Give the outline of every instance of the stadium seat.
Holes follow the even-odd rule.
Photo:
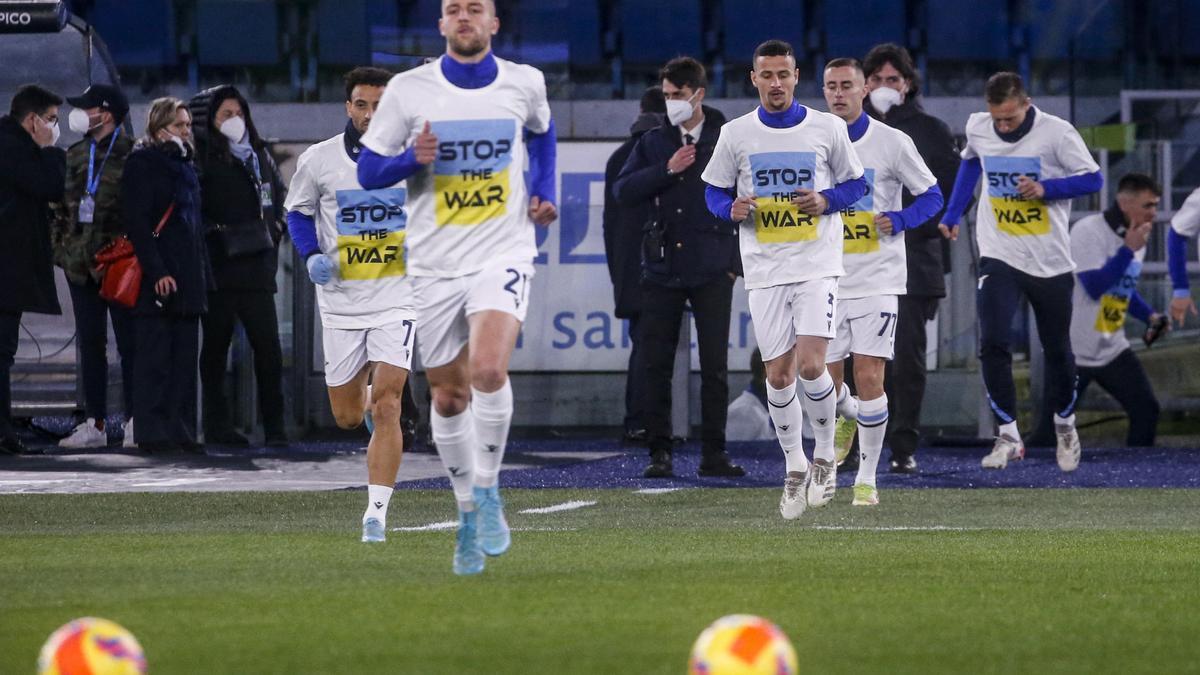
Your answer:
[[[1032,56],[1037,59],[1065,59],[1069,54],[1069,41],[1091,15],[1096,4],[1093,0],[1038,0],[1031,5],[1028,20]],[[1081,59],[1102,60],[1112,60],[1118,57],[1122,41],[1122,32],[1118,21],[1120,14],[1119,5],[1108,3],[1101,6],[1100,10],[1085,28],[1083,34],[1077,43],[1077,54]]]
[[[930,58],[944,60],[954,59],[976,61],[1007,59],[1010,50],[1008,38],[1010,26],[1006,0],[978,0],[974,2],[946,2],[930,8],[928,16],[928,54]]]
[[[106,44],[110,54],[118,66],[147,67],[173,66],[177,61],[175,19],[172,0],[142,0],[136,3],[125,0],[97,0],[89,15],[92,24]]]
[[[888,0],[861,0],[851,5],[826,5],[823,24],[827,58],[834,58],[847,56],[861,59],[872,46],[885,42],[905,43],[905,16],[903,4]]]
[[[317,53],[320,63],[327,65],[355,66],[370,62],[371,41],[366,0],[320,0],[316,11],[317,29]]]
[[[567,17],[569,23],[569,61],[573,66],[591,67],[604,65],[601,43],[599,3],[591,2],[584,2],[573,5]]]
[[[703,56],[701,28],[702,20],[699,0],[661,0],[652,4],[645,4],[638,2],[622,2],[620,11],[622,38],[621,54],[628,65],[657,66],[676,56],[687,55],[699,58]]]
[[[572,20],[570,6],[563,0],[547,0],[543,2],[523,2],[509,14],[509,24],[502,23],[500,38],[517,46],[513,53],[500,55],[521,62],[536,65],[565,64],[568,60],[570,32],[564,32],[563,27]]]
[[[197,46],[197,59],[201,66],[272,66],[279,63],[279,25],[276,2],[224,0],[207,0],[196,4]]]
[[[754,50],[764,39],[764,20],[771,24],[771,35],[789,42],[798,52],[803,53],[805,27],[803,11],[798,3],[787,0],[747,0],[736,2],[730,0],[722,3],[722,20],[724,31],[722,54],[727,61],[735,63],[749,63]]]

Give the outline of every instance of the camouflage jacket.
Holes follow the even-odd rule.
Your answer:
[[[68,279],[77,284],[85,284],[89,278],[98,280],[99,276],[94,272],[93,259],[96,251],[126,231],[121,220],[120,185],[126,159],[133,149],[134,143],[129,134],[123,130],[113,144],[111,154],[104,163],[95,197],[95,211],[92,223],[78,223],[79,204],[86,191],[91,139],[87,137],[70,147],[67,153],[67,170],[63,202],[54,205],[55,218],[51,232],[55,264],[62,267]],[[111,139],[107,136],[97,144],[95,162],[98,170]]]

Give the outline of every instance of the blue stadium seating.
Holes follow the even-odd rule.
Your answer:
[[[827,58],[848,56],[861,59],[872,46],[885,42],[905,43],[905,4],[889,0],[860,0],[852,4],[843,5],[826,2],[823,24]]]
[[[366,0],[320,0],[316,11],[317,29],[317,53],[320,63],[327,65],[337,65],[350,66],[370,63],[371,43]]]
[[[1069,53],[1069,41],[1088,19],[1095,7],[1099,6],[1098,0],[1036,0],[1030,8],[1030,13],[1027,18],[1029,27],[1032,57],[1039,59],[1065,59]],[[1081,59],[1108,60],[1117,58],[1122,39],[1121,29],[1118,21],[1120,14],[1119,4],[1109,2],[1104,4],[1092,20],[1084,29],[1085,33],[1077,42],[1077,54]]]
[[[271,66],[279,63],[279,25],[276,2],[225,0],[205,0],[196,4],[197,50],[197,60],[200,65],[217,66]]]
[[[677,55],[703,56],[701,30],[702,18],[699,0],[660,0],[650,3],[627,0],[622,2],[620,12],[622,36],[621,54],[628,65],[660,65]]]
[[[175,18],[172,0],[142,0],[136,3],[125,0],[97,0],[89,14],[92,24],[105,42],[113,59],[118,66],[147,67],[160,67],[173,65],[177,63]]]
[[[949,1],[937,3],[928,10],[928,54],[930,58],[942,60],[961,60],[974,61],[1006,59],[1010,54],[1008,38],[1010,27],[1006,0],[974,0],[970,2]]]
[[[570,41],[569,48],[570,63],[575,66],[592,67],[604,65],[603,53],[601,44],[599,2],[579,2],[572,5],[566,19],[569,23],[568,36]]]
[[[766,39],[775,38],[789,42],[800,55],[804,52],[805,19],[801,5],[793,0],[746,0],[739,2],[730,0],[722,3],[722,18],[724,33],[722,55],[728,61],[739,63],[749,63],[755,48]],[[763,27],[769,26],[769,31]]]

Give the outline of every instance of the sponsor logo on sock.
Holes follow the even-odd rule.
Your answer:
[[[818,424],[822,425],[826,424],[827,420],[827,418],[818,418],[817,420]]]
[[[374,502],[375,509],[382,509],[383,507],[383,502],[379,501]]]
[[[447,469],[453,477],[458,477],[460,474],[460,467],[447,467]]]
[[[485,445],[487,452],[491,453],[495,453],[498,449],[498,445],[488,444]]]
[[[779,428],[781,431],[785,431],[786,432],[790,427],[790,425],[780,425]]]

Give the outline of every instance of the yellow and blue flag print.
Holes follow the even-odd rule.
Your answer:
[[[1048,234],[1052,229],[1045,201],[1040,199],[1022,199],[1017,190],[1019,179],[1024,176],[1036,182],[1041,178],[1041,160],[1037,157],[1002,156],[998,157],[985,157],[983,163],[986,173],[988,198],[999,230],[1013,236],[1034,236]]]
[[[865,254],[878,251],[880,247],[880,240],[874,220],[875,215],[874,206],[874,168],[865,168],[864,175],[867,185],[867,192],[852,206],[841,211],[844,233],[844,254]]]
[[[438,137],[438,153],[434,165],[434,190],[436,202],[435,214],[437,226],[475,226],[506,214],[511,191],[510,169],[517,122],[511,119],[434,121],[430,129]]]
[[[1113,284],[1100,298],[1098,311],[1094,327],[1098,332],[1111,334],[1124,330],[1125,321],[1132,294],[1136,287],[1142,266],[1142,262],[1136,259],[1131,261],[1120,279]]]
[[[757,240],[762,243],[784,243],[817,240],[817,218],[803,213],[791,203],[794,191],[799,188],[813,189],[816,164],[816,157],[814,152],[769,152],[751,155],[749,159],[756,203],[755,220]]]
[[[404,209],[406,190],[402,188],[388,188],[373,190],[337,190],[336,197],[338,205],[337,220],[339,273],[342,280],[372,280],[406,275],[405,240],[407,215]]]

